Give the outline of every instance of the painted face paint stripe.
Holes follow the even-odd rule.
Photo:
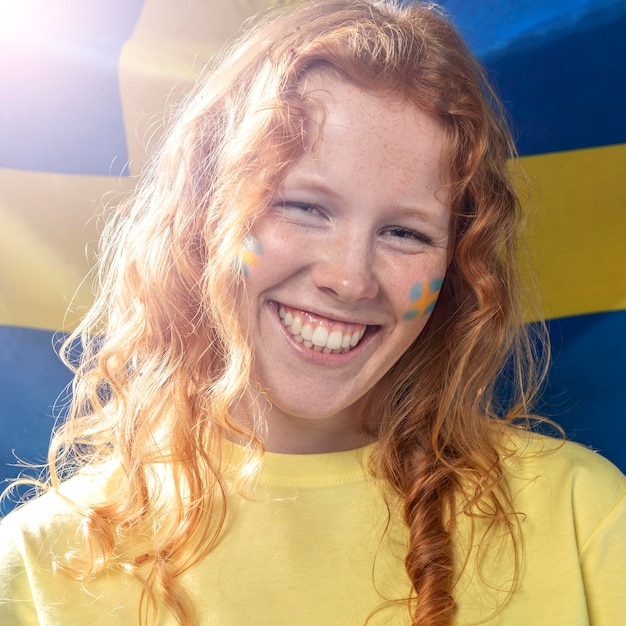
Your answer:
[[[262,243],[257,238],[252,235],[248,235],[245,239],[240,255],[239,259],[241,271],[245,277],[248,275],[251,267],[258,263],[258,258],[264,254]]]
[[[409,295],[412,305],[410,309],[404,314],[402,319],[409,321],[429,314],[433,310],[443,283],[443,278],[437,278],[429,281],[425,286],[421,283],[416,283],[410,288]]]

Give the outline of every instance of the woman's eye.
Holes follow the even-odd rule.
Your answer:
[[[432,243],[430,238],[422,233],[409,229],[401,227],[393,227],[386,229],[385,234],[389,235],[392,237],[404,240],[408,243],[412,242],[429,244]]]
[[[294,209],[306,213],[310,213],[319,212],[319,208],[316,205],[304,202],[286,201],[282,201],[277,204],[284,209]]]
[[[281,213],[283,217],[287,218],[297,223],[301,222],[307,225],[316,225],[320,219],[326,219],[326,213],[322,207],[313,203],[287,200],[276,201],[274,207]]]

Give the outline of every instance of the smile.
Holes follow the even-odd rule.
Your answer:
[[[346,353],[355,348],[361,340],[367,329],[367,325],[354,324],[332,320],[299,310],[296,310],[281,304],[278,308],[279,317],[283,325],[297,342],[316,351],[325,353],[334,354]]]

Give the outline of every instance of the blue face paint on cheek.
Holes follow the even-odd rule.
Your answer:
[[[239,257],[239,262],[240,270],[245,277],[250,273],[250,268],[258,263],[258,258],[264,254],[263,246],[259,239],[249,233],[245,239]]]
[[[409,310],[403,315],[402,319],[409,321],[426,316],[431,313],[435,305],[443,283],[443,278],[431,279],[426,283],[416,283],[410,288],[409,295],[411,306]]]

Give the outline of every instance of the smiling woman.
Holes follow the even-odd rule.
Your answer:
[[[51,442],[48,492],[9,515],[0,526],[0,620],[13,624],[301,624],[446,626],[454,623],[617,624],[624,614],[626,480],[610,463],[580,446],[532,433],[530,408],[544,369],[523,323],[517,259],[519,204],[506,159],[515,153],[498,105],[481,70],[449,23],[433,5],[367,0],[309,2],[262,19],[217,60],[183,109],[138,192],[113,215],[101,242],[98,299],[66,346],[67,361],[76,363],[75,347],[82,344],[70,414]]]
[[[239,311],[251,340],[254,355],[253,378],[268,393],[266,450],[277,452],[329,452],[353,448],[373,440],[378,429],[377,416],[367,414],[368,397],[382,377],[414,341],[426,324],[428,314],[406,319],[413,285],[440,279],[445,273],[448,262],[451,215],[440,165],[445,136],[441,123],[409,102],[371,94],[327,72],[314,71],[308,75],[302,98],[317,105],[308,107],[307,124],[309,128],[303,153],[287,172],[265,212],[257,218],[251,230],[265,251],[246,279],[247,302]],[[302,418],[297,429],[284,426],[294,418]],[[326,420],[324,429],[309,421]]]

